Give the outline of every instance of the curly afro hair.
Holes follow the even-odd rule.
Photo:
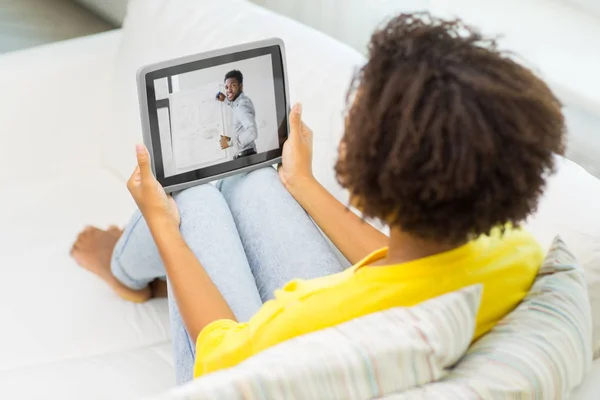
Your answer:
[[[459,20],[447,21],[434,18],[425,13],[399,15],[373,34],[369,46],[369,60],[354,79],[347,96],[346,129],[340,145],[340,156],[336,166],[337,180],[350,192],[352,201],[367,218],[379,219],[407,233],[423,239],[452,244],[462,243],[510,223],[515,227],[535,210],[547,176],[554,170],[554,153],[563,154],[565,126],[560,103],[545,83],[507,54],[498,51],[495,40],[486,39]]]

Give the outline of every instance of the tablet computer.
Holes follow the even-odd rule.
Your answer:
[[[284,45],[281,39],[270,39],[165,61],[143,67],[138,72],[137,81],[144,142],[150,152],[153,171],[157,179],[168,193],[234,174],[259,168],[280,162],[284,143],[289,133],[288,119],[289,103]]]

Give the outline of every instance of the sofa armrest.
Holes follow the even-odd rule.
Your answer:
[[[102,135],[110,115],[112,88],[113,62],[120,41],[121,31],[117,30],[7,54],[0,56],[0,144],[0,186],[10,181],[33,179],[42,173],[46,176],[55,175],[70,168],[100,165],[102,158]]]

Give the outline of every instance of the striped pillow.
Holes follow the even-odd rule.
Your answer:
[[[529,294],[520,305],[491,331],[471,347],[463,360],[442,381],[400,394],[385,397],[386,400],[415,399],[425,398],[430,399],[566,399],[571,391],[582,382],[592,363],[592,319],[583,271],[562,240],[556,236]]]
[[[481,285],[476,285],[425,302],[410,308],[396,308],[368,315],[333,327],[292,339],[264,351],[233,368],[207,375],[157,398],[165,399],[371,399],[438,380],[447,374],[448,368],[456,363],[467,349],[472,338],[482,290]]]

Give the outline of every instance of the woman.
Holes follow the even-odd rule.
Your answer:
[[[546,85],[528,70],[497,50],[494,42],[483,38],[458,21],[441,21],[422,14],[397,16],[371,37],[369,60],[351,86],[347,122],[336,167],[337,179],[350,193],[352,203],[367,217],[382,220],[390,226],[389,239],[339,204],[314,178],[311,171],[312,133],[301,121],[301,107],[297,104],[290,113],[290,132],[279,173],[269,168],[221,181],[217,186],[205,185],[185,190],[169,198],[151,173],[147,149],[137,146],[138,164],[127,185],[140,210],[123,231],[90,228],[81,233],[72,251],[79,264],[100,276],[124,298],[142,301],[152,296],[151,282],[167,276],[178,382],[234,365],[267,348],[288,339],[390,307],[407,306],[477,283],[485,285],[474,340],[487,332],[526,296],[544,256],[533,237],[516,227],[535,209],[547,175],[553,168],[553,154],[563,150],[564,123],[560,105]],[[312,220],[354,266],[346,270]]]

